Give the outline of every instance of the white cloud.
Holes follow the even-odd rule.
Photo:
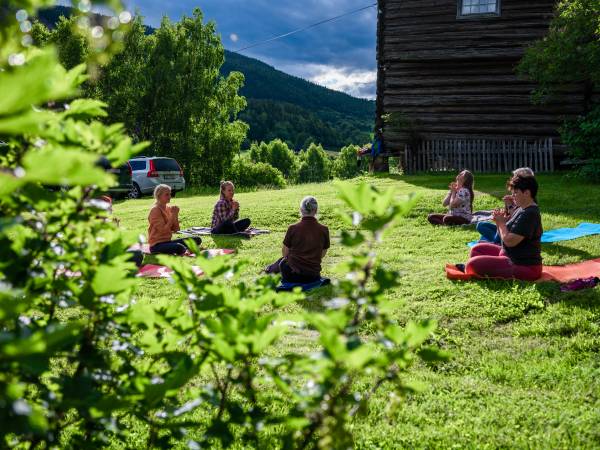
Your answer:
[[[289,61],[283,64],[279,64],[278,61],[268,61],[278,69],[296,76],[300,77],[331,89],[343,92],[356,97],[372,99],[376,98],[376,86],[377,74],[376,70],[372,70],[323,64],[300,64]]]
[[[324,65],[310,64],[308,69],[314,73],[307,78],[313,82],[334,90],[342,91],[354,96],[360,97],[375,98],[375,86],[377,78],[377,74],[376,70],[367,70],[344,67],[339,67]]]

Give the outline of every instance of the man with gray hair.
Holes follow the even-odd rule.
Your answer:
[[[289,226],[283,242],[282,251],[283,257],[265,269],[266,273],[281,273],[283,282],[298,283],[311,283],[320,279],[321,263],[330,245],[329,231],[327,227],[319,223],[315,217],[318,211],[318,203],[315,197],[307,196],[300,203],[301,220],[295,224]]]

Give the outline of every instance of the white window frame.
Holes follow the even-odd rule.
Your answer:
[[[477,13],[473,13],[463,14],[463,4],[465,0],[458,0],[457,5],[457,18],[461,19],[482,18],[488,17],[490,18],[499,17],[501,14],[501,0],[496,0],[496,11],[492,12]]]

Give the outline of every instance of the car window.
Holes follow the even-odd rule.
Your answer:
[[[177,163],[174,159],[154,159],[153,162],[156,171],[180,171],[179,167]]]
[[[146,168],[146,162],[142,160],[143,161],[133,161],[134,160],[130,161],[130,163],[132,170],[145,170]]]

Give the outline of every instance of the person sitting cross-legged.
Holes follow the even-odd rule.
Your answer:
[[[303,199],[300,205],[301,220],[289,227],[283,241],[282,252],[283,257],[264,269],[268,273],[280,273],[283,282],[296,283],[311,283],[319,280],[321,273],[321,263],[330,245],[329,231],[327,227],[319,223],[316,217],[318,206],[317,200],[312,195]]]
[[[239,211],[240,205],[234,198],[234,184],[230,181],[222,181],[220,187],[220,198],[217,202],[214,207],[212,219],[211,230],[213,234],[233,234],[245,231],[249,228],[251,221],[247,218],[238,220],[239,216]]]
[[[493,243],[499,245],[501,244],[501,238],[496,225],[493,223],[487,221],[477,222],[476,229],[481,235],[481,241]],[[514,199],[512,195],[506,195],[503,199],[504,202],[506,215],[510,218],[517,208],[514,202]],[[512,177],[519,175],[525,177],[529,176],[534,177],[535,175],[532,169],[528,167],[524,167],[513,170]]]
[[[150,247],[150,252],[154,254],[168,254],[183,255],[189,250],[184,239],[171,240],[173,233],[179,231],[179,207],[167,205],[171,199],[171,190],[170,186],[164,184],[160,184],[155,187],[154,192],[155,203],[150,211],[148,218],[149,223],[148,234],[148,239]],[[201,243],[201,238],[195,236],[193,239],[199,246]]]
[[[540,278],[542,272],[541,239],[543,231],[540,211],[536,201],[538,186],[536,179],[532,176],[516,175],[509,181],[508,186],[512,193],[516,209],[510,216],[503,210],[495,210],[493,216],[498,228],[501,239],[501,246],[489,243],[481,243],[474,246],[471,251],[470,258],[466,264],[465,273],[479,277],[488,277],[506,279],[517,279],[529,281],[534,281]]]
[[[473,188],[474,184],[474,178],[472,173],[467,170],[463,170],[457,175],[456,180],[449,185],[449,190],[443,201],[443,206],[450,208],[447,214],[436,214],[438,213],[429,214],[427,218],[430,223],[434,225],[444,225],[448,226],[459,225],[465,225],[471,223],[474,194]]]

